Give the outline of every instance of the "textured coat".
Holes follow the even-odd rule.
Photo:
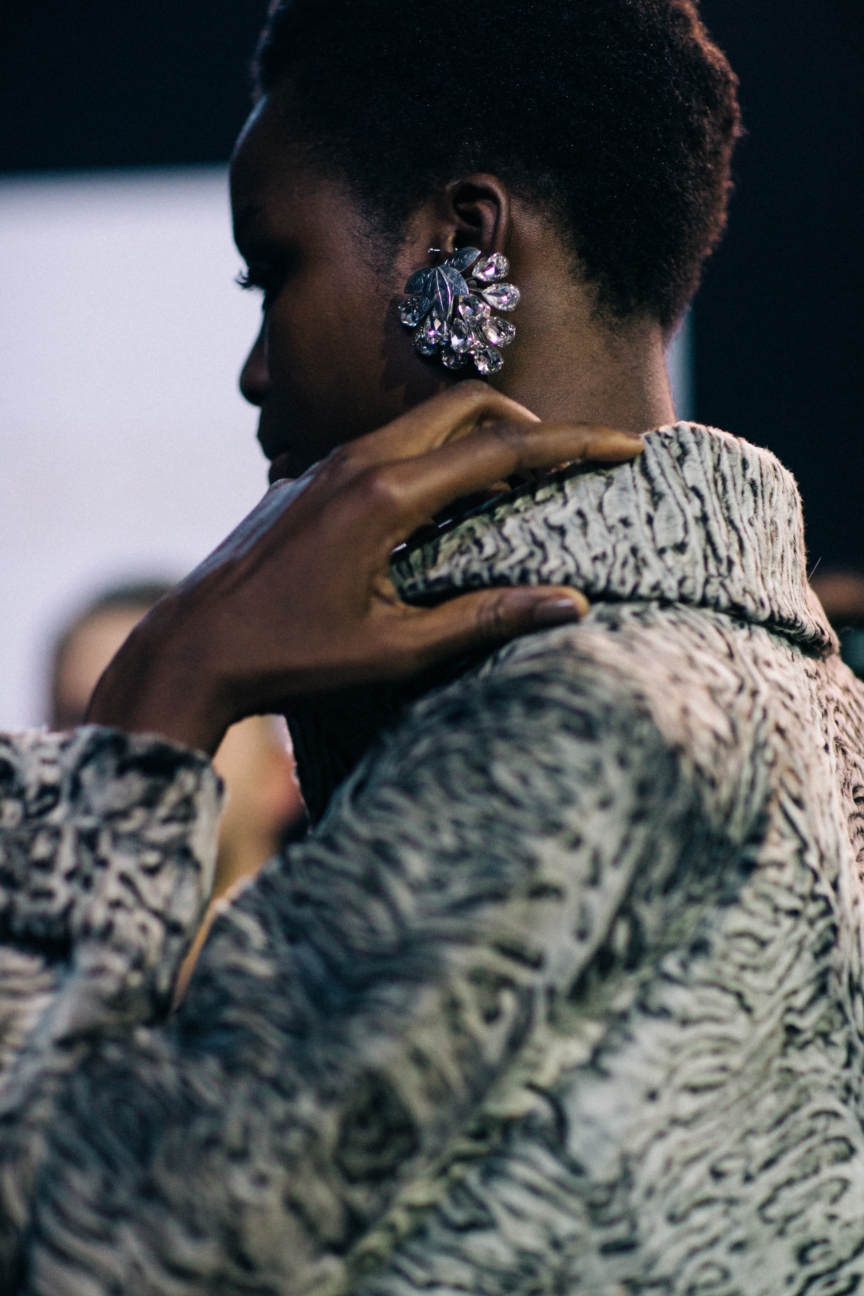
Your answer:
[[[453,664],[412,687],[298,705],[291,721],[316,830],[268,867],[216,923],[181,1011],[164,1021],[171,984],[212,876],[218,788],[204,758],[160,742],[96,729],[6,738],[0,754],[0,1245],[2,1291],[29,1296],[301,1296],[667,1294],[843,1296],[860,1288],[864,1271],[864,1138],[861,865],[864,854],[864,701],[806,584],[799,500],[792,480],[770,455],[724,434],[685,424],[649,435],[643,457],[613,470],[567,471],[480,510],[398,560],[394,576],[407,599],[427,601],[490,583],[573,582],[593,599],[587,620],[524,638],[484,659]]]

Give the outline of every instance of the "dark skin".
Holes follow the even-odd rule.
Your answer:
[[[591,288],[579,279],[562,240],[542,213],[512,196],[494,175],[467,175],[430,198],[412,215],[403,244],[383,258],[358,205],[344,185],[313,170],[285,135],[283,103],[263,100],[240,137],[231,169],[236,242],[265,298],[262,329],[242,371],[241,390],[261,411],[258,439],[271,463],[271,482],[306,474],[296,486],[280,485],[220,549],[149,614],[118,653],[95,689],[87,720],[135,732],[157,733],[212,754],[228,726],[244,714],[272,710],[289,697],[416,673],[441,658],[584,615],[588,602],[574,589],[549,587],[489,590],[456,598],[431,611],[401,604],[388,576],[391,550],[451,501],[523,473],[576,461],[619,464],[641,452],[639,432],[674,420],[659,325],[647,319],[611,327],[596,316]],[[466,244],[506,253],[523,301],[514,317],[519,335],[495,384],[457,380],[436,361],[419,357],[397,316],[406,279],[438,248],[443,256]]]

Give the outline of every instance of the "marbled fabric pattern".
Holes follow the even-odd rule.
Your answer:
[[[647,436],[643,455],[632,464],[605,472],[576,470],[541,488],[528,489],[458,525],[452,532],[411,554],[397,566],[397,584],[408,601],[461,588],[483,587],[491,582],[522,584],[575,583],[593,599],[651,600],[717,609],[781,631],[799,641],[823,647],[836,642],[820,613],[814,614],[804,572],[804,548],[800,502],[793,478],[771,454],[725,433],[683,423]]]
[[[98,730],[6,740],[0,849],[0,1256],[3,1290],[23,1296],[242,1296],[591,1293],[840,1296],[864,1285],[864,1136],[861,872],[864,865],[864,692],[838,660],[832,636],[808,590],[795,484],[770,456],[727,436],[684,424],[651,436],[643,459],[609,472],[571,473],[479,512],[401,560],[395,575],[406,596],[423,600],[475,584],[570,580],[590,590],[596,603],[585,622],[524,638],[418,696],[377,697],[339,766],[326,762],[315,795],[330,804],[312,835],[273,863],[216,924],[180,1013],[159,1019],[211,863],[217,787],[205,761],[191,752]],[[299,708],[294,730],[306,729],[307,777],[314,778],[312,740],[339,720],[333,706]]]

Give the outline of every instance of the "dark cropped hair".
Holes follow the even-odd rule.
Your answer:
[[[559,226],[597,292],[598,307],[617,318],[645,312],[670,327],[698,287],[701,265],[724,230],[730,185],[730,157],[740,127],[736,77],[700,22],[692,0],[496,0],[495,5],[451,0],[274,0],[258,47],[257,84],[263,93],[289,82],[292,129],[320,164],[343,174],[377,229],[391,236],[400,234],[410,213],[435,189],[471,171],[494,172],[517,194],[543,205]]]

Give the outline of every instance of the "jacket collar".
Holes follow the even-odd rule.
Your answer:
[[[444,528],[432,539],[395,557],[392,576],[401,595],[409,602],[432,602],[460,590],[515,584],[572,584],[594,600],[656,601],[708,608],[767,628],[819,653],[836,650],[837,641],[807,583],[801,502],[794,479],[771,453],[721,431],[689,423],[680,423],[646,434],[644,454],[631,463],[608,469],[573,468],[494,500]]]

